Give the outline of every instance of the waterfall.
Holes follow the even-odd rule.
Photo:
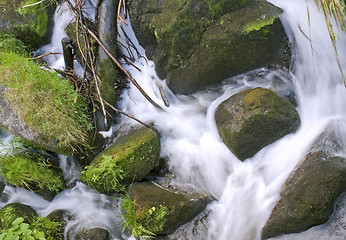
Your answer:
[[[133,85],[123,93],[122,100],[119,105],[122,110],[145,122],[152,122],[161,135],[161,157],[167,159],[170,171],[176,176],[171,183],[182,188],[192,187],[197,191],[212,195],[215,201],[208,205],[209,217],[206,238],[213,240],[255,240],[260,239],[261,230],[278,198],[281,187],[293,169],[306,153],[319,135],[328,129],[333,129],[338,135],[341,144],[345,146],[346,132],[346,95],[339,68],[322,12],[317,9],[314,0],[270,0],[273,4],[283,9],[282,21],[294,47],[292,70],[260,68],[225,80],[218,86],[187,96],[173,94],[167,86],[164,80],[159,79],[155,72],[154,62],[141,57],[134,63],[141,71],[131,66],[126,68],[151,98],[162,106],[164,111],[158,110],[147,101]],[[292,86],[296,94],[298,105],[297,110],[301,118],[301,126],[294,134],[290,134],[264,148],[253,157],[241,162],[223,143],[218,133],[214,118],[214,114],[218,105],[231,96],[243,90],[258,87],[274,89],[280,86]],[[109,229],[114,239],[129,238],[121,234],[118,204],[116,199],[97,193],[81,183],[77,183],[75,187],[65,190],[50,203],[39,196],[15,187],[6,186],[5,193],[8,197],[7,202],[20,202],[32,206],[40,215],[45,216],[54,210],[61,209],[69,211],[76,217],[68,223],[64,238],[67,238],[68,230],[100,226]],[[40,49],[39,53],[62,52],[60,41],[66,34],[63,29],[72,20],[72,15],[64,4],[55,15],[55,24],[52,43]],[[346,73],[346,33],[336,28],[338,56]],[[318,228],[297,235],[299,240],[301,235],[305,239],[315,240],[317,236],[329,231],[324,228]],[[113,130],[124,130],[137,123],[125,117],[121,117],[120,123],[113,127]],[[63,67],[62,56],[54,55],[47,58],[48,65],[55,68]],[[161,98],[157,83],[162,85],[171,104],[169,108],[165,107]],[[146,52],[138,45],[130,27],[123,26],[144,57]],[[78,172],[65,168],[66,178],[72,179],[78,176]],[[60,156],[62,167],[67,167],[66,156]],[[345,204],[340,203],[339,208],[342,215],[346,210]],[[336,235],[328,235],[329,239],[338,240]],[[346,156],[346,152],[340,152],[339,155]],[[345,225],[345,218],[339,223]],[[311,20],[308,22],[308,11]],[[90,16],[95,16],[91,11]]]

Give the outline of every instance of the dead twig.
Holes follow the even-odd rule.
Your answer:
[[[38,56],[30,58],[27,58],[27,60],[34,60],[45,57],[49,55],[54,55],[61,54],[63,53],[56,53],[51,52]]]
[[[157,131],[154,127],[143,122],[129,114],[118,109],[117,109],[104,100],[104,103],[116,112],[123,115],[128,117],[147,127],[157,132]]]

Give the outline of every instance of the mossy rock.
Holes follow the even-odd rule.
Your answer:
[[[218,83],[228,77],[261,67],[271,65],[289,66],[290,52],[288,41],[286,34],[279,18],[281,14],[281,10],[267,2],[260,0],[237,11],[226,14],[204,32],[199,44],[193,55],[176,69],[171,70],[167,76],[168,85],[174,93],[189,94],[205,88],[210,85]]]
[[[280,97],[270,90],[262,88],[255,88],[241,92],[232,96],[219,105],[215,113],[215,120],[221,137],[225,143],[236,156],[241,160],[251,157],[261,149],[286,135],[293,132],[298,128],[300,121],[299,115],[292,104],[286,100]]]
[[[146,55],[155,61],[157,74],[161,79],[166,78],[167,74],[170,70],[182,65],[193,55],[199,44],[201,37],[207,28],[224,14],[230,12],[234,11],[255,0],[218,1],[212,0],[190,0],[186,1],[174,0],[168,0],[158,1],[160,0],[138,1],[130,0],[128,2],[132,25],[134,31],[140,43],[146,50]]]
[[[323,151],[310,152],[298,165],[286,181],[280,193],[280,198],[274,208],[268,221],[264,227],[262,235],[263,239],[271,238],[279,235],[299,232],[304,231],[314,226],[327,222],[329,217],[333,212],[334,204],[341,193],[345,191],[346,181],[346,159],[338,156],[332,156]]]
[[[280,21],[281,10],[264,0],[239,0],[235,1],[197,0],[182,1],[178,0],[165,0],[137,1],[131,0],[129,4],[132,25],[140,44],[146,49],[146,55],[155,62],[156,72],[161,79],[167,78],[168,85],[174,93],[188,94],[202,89],[212,84],[218,83],[227,77],[270,64],[289,65],[290,54],[287,37]]]
[[[20,153],[12,156],[4,157],[0,160],[0,168],[3,175],[7,183],[33,191],[40,194],[44,197],[51,200],[54,196],[65,188],[65,185],[61,169],[58,168],[49,164],[48,160],[41,156],[37,155],[31,155],[23,153]]]
[[[0,226],[2,229],[6,229],[12,226],[12,222],[19,217],[24,218],[24,220],[28,223],[33,216],[37,216],[36,212],[30,207],[26,205],[19,203],[9,203],[11,204],[6,204],[0,211]]]
[[[102,228],[91,228],[93,229],[88,229],[84,231],[83,231],[77,235],[77,240],[111,240],[109,232],[106,229]]]
[[[49,0],[37,5],[21,9],[21,7],[37,1],[25,0],[13,0],[9,1],[5,0],[0,0],[0,31],[8,33],[14,34],[24,42],[29,45],[34,49],[38,48],[38,47],[49,40],[49,29],[52,25],[54,11],[55,9],[55,1]]]
[[[0,40],[0,72],[2,76],[0,79],[0,124],[14,134],[33,144],[37,147],[58,153],[69,155],[90,147],[87,141],[90,128],[91,130],[90,114],[86,100],[74,90],[72,85],[65,79],[58,77],[56,73],[41,69],[39,65],[31,61],[27,60],[26,55],[17,54],[11,51],[7,52],[1,46]]]
[[[175,192],[165,189],[158,185],[151,182],[144,182],[140,183],[135,183],[130,186],[130,198],[134,203],[133,205],[135,214],[135,218],[138,223],[147,230],[157,235],[173,233],[178,227],[190,221],[205,209],[205,208],[210,201],[210,198],[203,196]]]
[[[142,179],[154,168],[159,165],[160,149],[160,144],[158,134],[154,131],[152,129],[143,127],[143,128],[132,129],[127,134],[116,139],[114,143],[107,148],[98,155],[87,168],[82,176],[82,180],[91,187],[103,193],[111,194],[115,192],[124,190],[126,186],[134,181],[138,181]]]

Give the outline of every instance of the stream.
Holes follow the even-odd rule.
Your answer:
[[[281,187],[294,168],[321,134],[327,130],[334,131],[342,145],[346,147],[346,94],[336,56],[327,29],[323,13],[317,9],[315,2],[310,0],[270,0],[271,3],[283,9],[282,21],[293,47],[293,57],[291,69],[273,68],[261,68],[226,79],[219,85],[191,95],[174,95],[163,81],[156,76],[154,62],[140,57],[134,64],[140,68],[141,72],[131,66],[126,66],[127,69],[151,98],[162,106],[165,111],[158,110],[145,99],[133,85],[124,91],[119,108],[144,122],[152,122],[161,135],[161,157],[168,160],[169,170],[175,175],[170,184],[186,189],[191,188],[199,192],[212,195],[215,200],[207,206],[208,218],[205,227],[196,228],[202,232],[194,235],[194,226],[187,225],[185,230],[178,230],[174,239],[196,239],[225,240],[261,240],[261,231],[279,197]],[[223,143],[218,133],[214,118],[215,110],[220,103],[238,92],[255,87],[263,87],[278,92],[293,88],[297,103],[297,110],[301,118],[301,125],[297,131],[265,147],[253,157],[241,162]],[[108,229],[114,239],[134,239],[121,231],[121,214],[118,197],[102,195],[78,181],[75,186],[65,190],[54,198],[51,202],[45,200],[40,196],[17,187],[6,186],[4,193],[9,198],[0,202],[0,208],[9,202],[19,202],[31,206],[39,215],[44,216],[57,209],[64,209],[72,213],[75,217],[69,220],[64,235],[66,239],[75,239],[75,234],[81,229],[92,227],[102,227]],[[336,205],[336,210],[327,223],[312,228],[305,232],[277,237],[276,240],[342,240],[346,239],[346,194],[343,194]],[[51,52],[61,52],[61,38],[67,36],[64,29],[73,17],[66,6],[62,6],[54,15],[55,24],[51,43],[39,49],[40,54]],[[78,178],[80,170],[70,157],[60,155],[60,165],[65,175],[65,179],[72,181]],[[346,33],[335,27],[337,39],[336,44],[339,59],[346,74]],[[125,130],[137,123],[127,117],[121,117],[120,123],[112,127],[110,131]],[[64,62],[60,55],[54,55],[47,58],[48,66],[55,68],[64,68]],[[141,55],[145,56],[145,52],[139,45],[130,27],[123,26],[125,30],[137,47]],[[162,85],[171,104],[169,108],[165,107],[161,98],[157,83]],[[91,18],[95,17],[94,8],[98,1],[90,1],[86,9]],[[346,158],[346,150],[337,154]],[[124,41],[121,35],[118,41]],[[310,21],[308,21],[308,5]],[[111,135],[104,132],[104,136]]]

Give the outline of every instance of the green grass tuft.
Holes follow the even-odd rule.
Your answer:
[[[75,150],[89,147],[87,140],[87,133],[91,128],[90,119],[86,101],[80,94],[77,94],[67,80],[59,77],[54,73],[41,69],[38,65],[33,62],[28,61],[25,57],[18,55],[12,52],[0,52],[0,72],[2,76],[0,79],[0,85],[7,88],[2,97],[10,102],[13,109],[23,118],[27,125],[41,133],[48,139],[45,140],[57,139],[59,148],[63,149],[68,148]]]
[[[155,234],[145,229],[142,224],[137,221],[136,213],[135,208],[135,202],[133,202],[130,198],[128,193],[123,199],[122,202],[121,206],[124,211],[124,212],[123,216],[124,220],[122,223],[123,228],[123,232],[126,228],[130,228],[131,232],[132,235],[137,239],[145,239],[154,238]]]
[[[35,191],[47,191],[53,193],[57,193],[63,190],[65,186],[62,173],[53,168],[42,156],[36,155],[34,160],[34,157],[24,153],[20,153],[12,156],[6,157],[1,157],[0,162],[1,173],[4,177],[7,182],[13,185],[21,187]]]

